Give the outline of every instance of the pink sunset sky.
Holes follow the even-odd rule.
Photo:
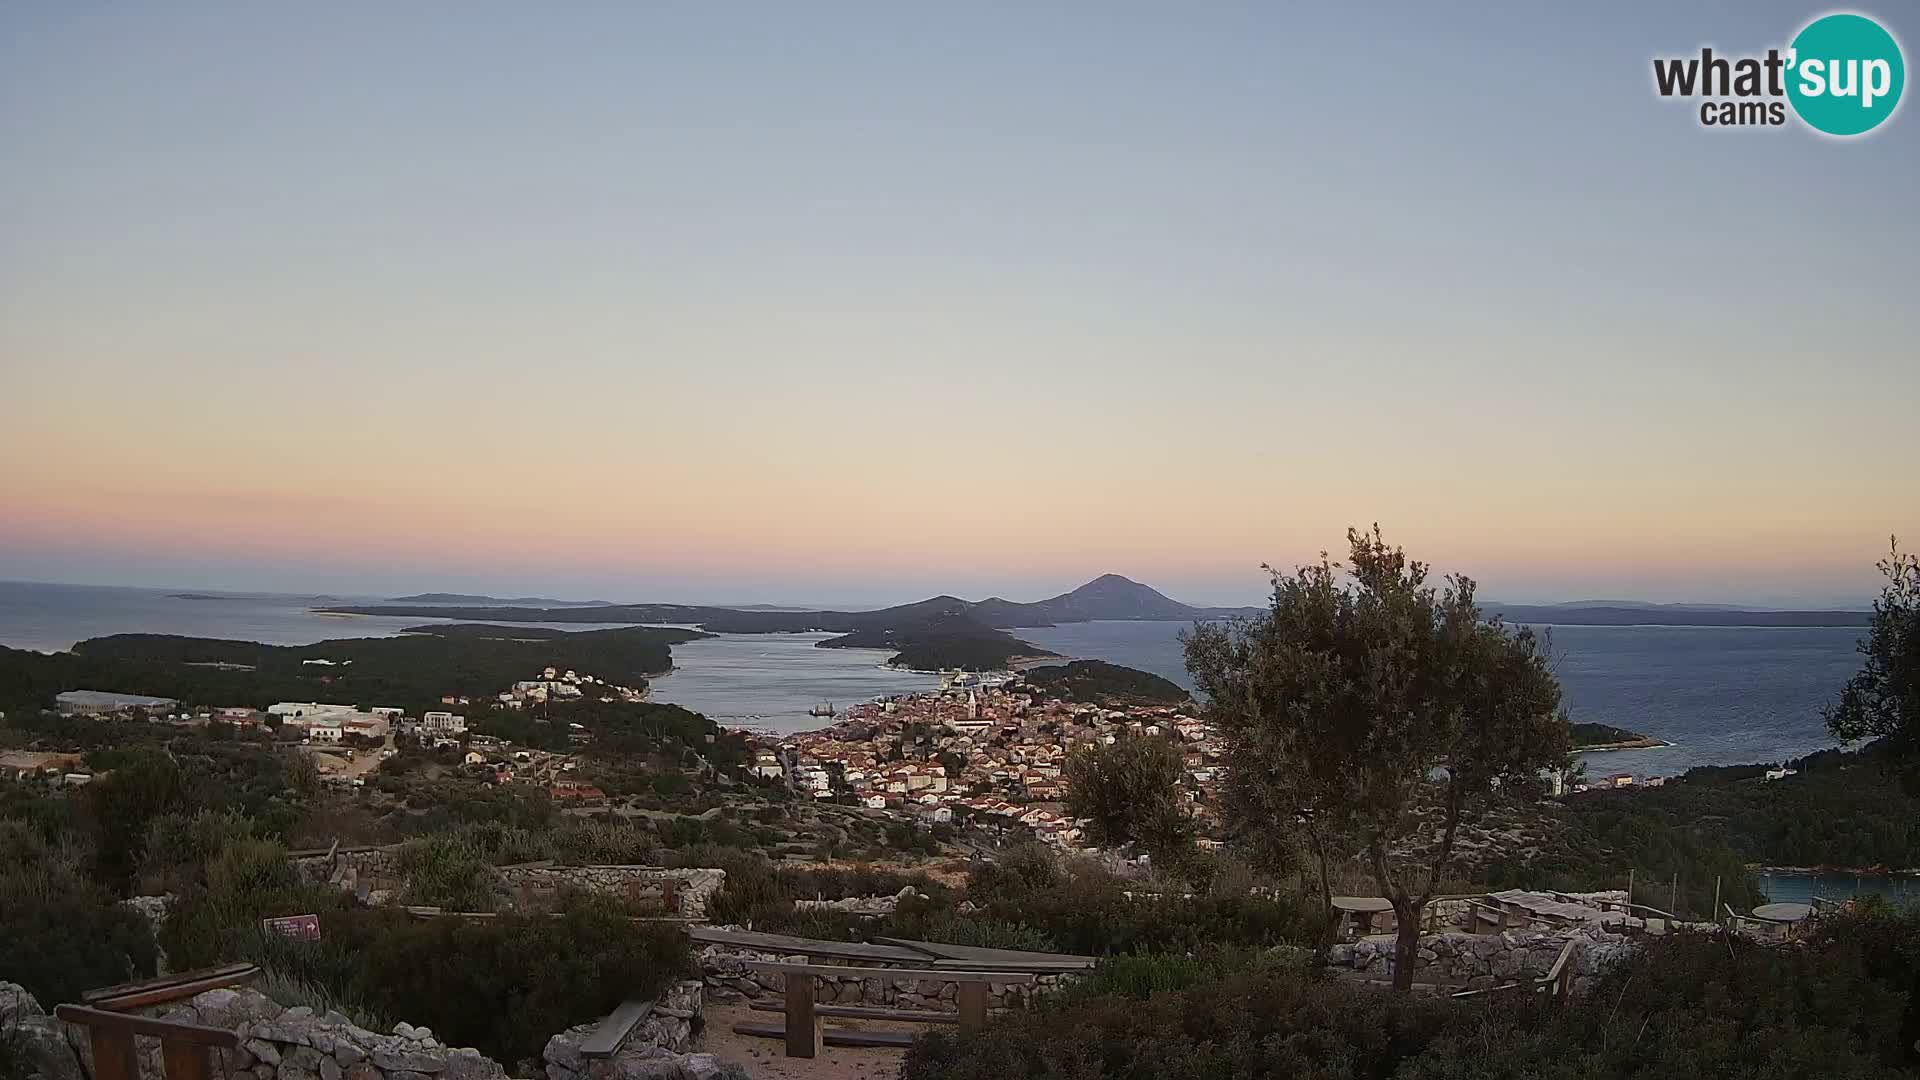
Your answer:
[[[1647,25],[1669,44],[1765,45],[1800,17],[1768,6],[1604,20],[1571,10],[1471,29],[1472,47],[1517,84],[1585,87],[1556,100],[1462,89],[1445,42],[1469,30],[1424,4],[1376,14],[1347,8],[1051,10],[618,6],[549,19],[530,9],[341,4],[307,8],[184,3],[137,10],[18,4],[0,16],[0,579],[373,594],[434,590],[658,601],[884,603],[944,592],[1034,599],[1116,571],[1198,604],[1258,602],[1264,561],[1290,567],[1374,520],[1421,559],[1480,578],[1486,596],[1522,601],[1610,598],[1813,606],[1864,603],[1892,532],[1920,545],[1914,421],[1920,397],[1920,306],[1911,301],[1920,124],[1910,111],[1886,132],[1849,144],[1792,131],[1708,135],[1649,96]],[[1351,79],[1331,48],[1273,63],[1277,41],[1372,41],[1378,72],[1335,110],[1294,106]]]

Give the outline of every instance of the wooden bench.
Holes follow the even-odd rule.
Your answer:
[[[929,1010],[898,1009],[868,1006],[851,1006],[816,1004],[814,1010],[816,1015],[825,1018],[838,1018],[958,1024],[958,1013]],[[786,1007],[782,1003],[754,1001],[749,1003],[749,1008],[756,1011],[775,1012],[784,1012]]]
[[[83,992],[82,1001],[93,1008],[110,1011],[128,1011],[187,998],[209,990],[240,985],[258,976],[262,970],[252,963],[233,963],[178,973],[151,979],[113,985]]]
[[[61,1004],[54,1010],[57,1019],[88,1028],[92,1054],[94,1080],[141,1080],[134,1039],[136,1035],[157,1037],[160,1041],[165,1080],[212,1080],[221,1074],[213,1069],[209,1056],[210,1048],[231,1049],[238,1045],[238,1037],[233,1030],[153,1019],[81,1005]]]
[[[650,1014],[654,1006],[653,1000],[628,1000],[620,1005],[580,1044],[579,1051],[582,1057],[589,1059],[611,1058],[633,1029]]]
[[[989,983],[1030,984],[1037,978],[1033,972],[973,971],[860,967],[753,961],[744,965],[751,971],[782,974],[785,982],[785,1027],[756,1024],[736,1024],[735,1033],[785,1038],[787,1057],[811,1058],[817,1056],[822,1045],[905,1045],[911,1041],[906,1032],[853,1032],[843,1029],[823,1030],[819,1017],[827,1014],[815,1002],[814,978],[922,979],[955,982],[958,986],[956,1020],[965,1029],[985,1026]],[[863,1016],[867,1019],[921,1020],[913,1011],[873,1008],[872,1012],[896,1014]],[[882,1039],[887,1041],[847,1041],[856,1037],[863,1040]]]

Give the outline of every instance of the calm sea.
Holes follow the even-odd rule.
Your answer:
[[[1547,628],[1566,705],[1574,721],[1603,723],[1667,740],[1669,748],[1585,754],[1589,773],[1632,772],[1642,775],[1676,775],[1695,765],[1783,761],[1833,745],[1820,714],[1860,663],[1854,648],[1861,628],[1620,627],[1556,626]],[[1018,631],[1022,637],[1067,656],[1099,659],[1160,674],[1191,689],[1178,638],[1186,626],[1174,623],[1097,622]]]

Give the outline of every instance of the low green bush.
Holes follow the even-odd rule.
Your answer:
[[[1014,1076],[1121,1077],[1191,1080],[1262,1076],[1442,1080],[1525,1077],[1535,1080],[1797,1077],[1893,1080],[1920,1072],[1914,1041],[1920,1034],[1920,912],[1868,908],[1822,921],[1806,945],[1771,947],[1721,935],[1686,934],[1650,941],[1569,1004],[1534,995],[1460,1000],[1396,994],[1321,978],[1295,961],[1252,955],[1139,956],[1107,962],[1077,989],[997,1020],[982,1033],[936,1032],[917,1042],[904,1063],[903,1080],[996,1080]],[[1251,956],[1252,970],[1231,970]]]
[[[24,985],[48,1010],[59,1003],[78,1002],[83,991],[153,974],[156,959],[155,942],[143,917],[123,906],[88,873],[92,855],[68,836],[52,842],[24,823],[0,821],[0,977]]]
[[[502,889],[500,880],[487,853],[476,844],[457,833],[426,838],[407,843],[399,853],[398,866],[405,882],[402,900],[408,904],[434,906],[450,911],[473,912],[493,912],[500,905]]]

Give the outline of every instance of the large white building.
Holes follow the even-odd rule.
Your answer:
[[[422,730],[427,733],[437,735],[453,735],[466,731],[466,722],[463,715],[442,711],[430,711],[422,714]]]

